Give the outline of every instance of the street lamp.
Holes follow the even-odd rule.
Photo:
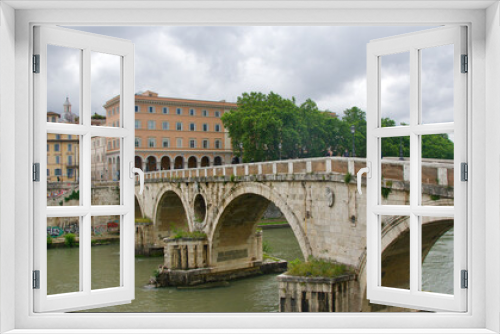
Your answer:
[[[243,144],[241,141],[239,144],[240,151],[240,155],[241,161],[240,163],[243,163],[243,152],[242,154],[243,148]]]
[[[399,160],[404,160],[403,153],[402,138],[401,136],[400,138],[399,153]]]
[[[278,145],[279,151],[279,160],[281,160],[281,152],[282,148],[282,144],[281,141]]]
[[[354,133],[355,135],[355,127],[353,124],[350,129],[351,129],[351,132],[353,136],[352,146],[353,144],[352,152],[352,156],[354,157],[356,156],[355,151],[355,138]]]

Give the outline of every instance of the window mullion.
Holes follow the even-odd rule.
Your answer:
[[[420,269],[419,255],[420,239],[420,235],[418,227],[418,217],[412,212],[418,204],[420,189],[418,168],[419,162],[419,138],[414,131],[419,122],[419,102],[420,97],[418,49],[412,48],[410,51],[410,127],[411,131],[410,136],[410,206],[411,210],[410,217],[410,291],[413,293],[417,292],[419,283],[418,276]]]
[[[91,201],[91,171],[90,167],[91,155],[91,134],[90,130],[91,122],[90,118],[91,112],[91,50],[88,48],[83,49],[82,64],[82,91],[81,95],[82,106],[80,115],[82,124],[88,129],[82,137],[82,146],[81,150],[82,154],[80,181],[80,189],[82,189],[82,203],[83,207],[90,209]],[[90,211],[87,211],[82,220],[82,228],[80,242],[80,270],[82,283],[84,292],[90,294],[91,290],[91,220]]]

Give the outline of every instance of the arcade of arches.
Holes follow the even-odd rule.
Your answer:
[[[135,167],[143,170],[147,172],[152,171],[178,169],[195,168],[215,166],[221,166],[225,164],[224,159],[220,156],[216,156],[211,159],[210,157],[206,156],[199,157],[195,156],[189,156],[187,159],[181,156],[172,157],[168,156],[157,157],[149,154],[145,159],[140,156],[135,156]]]

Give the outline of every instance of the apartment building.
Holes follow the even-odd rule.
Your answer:
[[[232,158],[231,142],[228,133],[225,129],[220,118],[224,113],[236,108],[236,103],[230,103],[223,101],[209,101],[162,97],[157,92],[147,91],[135,94],[135,167],[148,171],[203,167],[230,163]],[[106,102],[104,106],[106,110],[106,126],[120,126],[120,104],[119,95]],[[108,168],[116,175],[119,164],[118,155],[120,144],[119,140],[108,138],[107,146]]]

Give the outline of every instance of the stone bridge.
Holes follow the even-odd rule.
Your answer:
[[[147,217],[151,223],[138,224],[136,230],[136,244],[146,253],[152,249],[164,247],[163,239],[173,235],[174,231],[201,231],[207,235],[205,260],[197,260],[216,272],[251,267],[262,261],[261,234],[256,231],[258,221],[270,202],[274,203],[281,211],[293,230],[305,258],[311,256],[333,260],[355,268],[362,286],[364,282],[366,231],[366,204],[365,191],[361,196],[356,190],[356,172],[365,166],[365,158],[329,158],[320,158],[231,165],[192,169],[160,171],[145,173],[145,192],[140,196],[136,185],[136,218]],[[422,167],[422,201],[427,205],[453,205],[453,163],[449,161],[426,161]],[[397,264],[405,261],[405,240],[408,236],[408,221],[403,217],[391,217],[384,225],[382,242],[384,250],[383,260],[398,267],[388,271],[398,274],[384,276],[385,286],[404,286],[408,273],[404,273]],[[409,162],[384,157],[382,164],[382,197],[385,204],[409,204]],[[453,226],[453,221],[442,219],[425,221],[424,255],[439,237]]]

